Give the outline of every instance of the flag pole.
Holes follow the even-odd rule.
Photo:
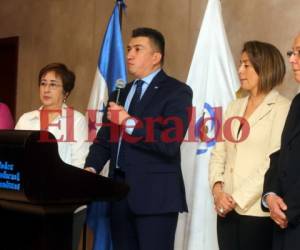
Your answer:
[[[109,96],[115,88],[116,80],[121,79],[127,82],[126,71],[125,56],[121,31],[120,26],[121,22],[120,14],[125,7],[124,0],[114,0],[114,6],[113,11],[109,19],[104,36],[103,37],[94,79],[88,106],[88,109],[97,111],[93,116],[93,121],[95,123],[92,129],[93,133],[92,137],[96,136],[96,123],[100,124],[102,119],[103,113]],[[108,211],[108,204],[104,202],[94,202],[89,205],[86,221],[89,228],[93,233],[93,249],[109,250],[113,249],[112,246],[111,234],[109,226]]]
[[[122,20],[123,12],[123,8],[125,4],[123,0],[117,0],[119,11],[119,16],[120,28],[122,32]]]

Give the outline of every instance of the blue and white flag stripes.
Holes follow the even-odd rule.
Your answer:
[[[122,1],[118,0],[115,5],[113,12],[110,18],[109,22],[103,41],[97,68],[93,85],[88,105],[88,109],[98,109],[96,122],[100,122],[102,118],[103,110],[104,106],[108,99],[109,94],[115,89],[115,84],[117,79],[123,79],[126,83],[126,70],[125,57],[122,36],[120,25],[119,12],[119,5],[125,6]]]
[[[220,0],[208,0],[207,6],[194,53],[187,81],[187,83],[193,90],[194,95],[193,100],[193,105],[196,109],[196,132],[199,127],[197,127],[203,118],[214,117],[214,111],[213,107],[222,107],[223,112],[231,100],[235,98],[235,93],[238,89],[239,83],[235,66],[225,32],[221,10]],[[188,214],[180,218],[176,239],[176,249],[195,250],[217,250],[218,248],[216,229],[216,215],[214,208],[212,197],[208,182],[208,166],[211,150],[216,141],[211,141],[208,143],[199,141],[194,143],[186,142],[182,145],[183,172],[185,180],[189,210]],[[215,127],[212,121],[205,129],[210,138],[214,137]]]
[[[99,123],[101,122],[104,109],[109,95],[115,88],[116,80],[121,79],[126,83],[126,67],[122,36],[120,25],[119,6],[123,8],[126,7],[122,0],[117,0],[106,31],[102,44],[100,55],[93,85],[89,101],[88,108],[90,110],[97,110],[95,121],[88,121]],[[104,202],[94,202],[88,207],[87,218],[87,223],[93,232],[93,250],[113,250],[110,231],[110,225],[107,208],[108,204]],[[88,126],[92,129],[96,128],[93,126]]]

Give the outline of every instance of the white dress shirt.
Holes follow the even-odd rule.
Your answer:
[[[79,112],[75,110],[72,112],[67,112],[67,105],[63,104],[61,115],[57,117],[49,124],[48,131],[52,133],[58,141],[58,149],[60,158],[66,163],[80,168],[83,168],[87,154],[89,149],[88,134],[88,127],[87,122],[84,116]],[[36,110],[23,114],[18,121],[14,129],[21,130],[40,130],[40,111],[42,107],[38,110]],[[71,134],[66,134],[73,132],[71,131],[67,131],[67,123],[71,123],[73,118],[74,128],[70,127],[71,130],[73,129],[74,137],[74,141],[67,141],[67,138],[71,138]]]

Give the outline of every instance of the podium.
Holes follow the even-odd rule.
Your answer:
[[[0,250],[77,250],[81,230],[85,219],[86,205],[92,201],[110,201],[122,199],[128,193],[129,188],[126,184],[79,169],[63,162],[58,155],[58,147],[54,136],[46,131],[0,130]]]

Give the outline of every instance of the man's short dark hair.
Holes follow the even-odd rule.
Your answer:
[[[39,84],[40,86],[41,78],[44,76],[49,72],[53,72],[62,79],[63,87],[64,93],[66,93],[70,94],[75,85],[75,75],[72,71],[67,68],[67,66],[61,63],[51,63],[42,68],[39,73],[39,79],[38,77]]]
[[[154,29],[145,27],[141,27],[143,28],[137,28],[132,31],[132,38],[139,37],[146,37],[150,39],[158,50],[158,52],[162,55],[161,59],[161,63],[162,65],[164,61],[165,45],[165,41],[164,37],[161,32],[158,31]]]

